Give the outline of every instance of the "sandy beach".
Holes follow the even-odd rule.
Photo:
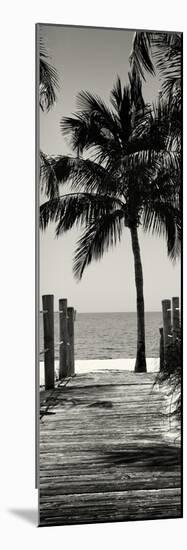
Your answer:
[[[103,370],[130,371],[132,372],[134,370],[135,360],[134,358],[119,358],[121,359],[85,360],[75,360],[75,373],[79,374],[84,373],[88,373]],[[147,373],[159,372],[159,358],[147,358]],[[40,386],[44,386],[44,362],[40,360]],[[55,371],[58,378],[59,362],[58,358],[55,362]]]

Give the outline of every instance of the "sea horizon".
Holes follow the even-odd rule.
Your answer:
[[[81,311],[77,309],[74,306],[74,311],[75,310],[77,314],[117,314],[123,313],[128,314],[130,313],[137,314],[136,308],[135,310],[124,310],[106,311]],[[150,313],[162,313],[162,310],[154,310],[150,309],[152,310],[145,310],[144,312],[145,314]],[[59,313],[59,312],[58,308],[54,308],[54,313]],[[68,303],[68,307],[72,307],[70,301],[70,306]],[[42,316],[42,310],[41,308],[40,313]]]
[[[137,340],[137,316],[136,312],[84,312],[76,311],[74,327],[75,359],[81,360],[90,359],[105,359],[132,358],[136,356]],[[160,336],[159,329],[162,325],[162,315],[161,311],[145,312],[146,353],[148,357],[159,357]],[[55,358],[59,358],[59,313],[55,310],[54,315],[55,347]],[[43,338],[43,317],[40,313],[40,353],[44,349]]]

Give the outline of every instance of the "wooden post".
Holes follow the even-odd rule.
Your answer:
[[[179,298],[177,297],[173,297],[172,300],[172,312],[173,330],[173,341],[175,340],[179,332],[180,323],[179,306]]]
[[[68,368],[68,358],[67,345],[68,337],[67,316],[67,299],[60,299],[59,302],[59,335],[60,339],[59,348],[59,378],[61,379],[66,376],[67,376]]]
[[[164,340],[163,333],[163,329],[162,327],[159,329],[160,333],[160,371],[162,371],[164,367]]]
[[[52,295],[42,295],[43,313],[44,335],[44,360],[45,382],[45,388],[46,390],[54,388],[55,371],[54,360],[54,296]]]
[[[164,349],[164,357],[165,361],[167,357],[168,346],[172,343],[171,332],[172,331],[171,324],[171,301],[166,299],[162,301],[163,324],[163,329]]]
[[[68,307],[67,311],[68,313],[68,333],[69,353],[69,358],[68,373],[71,377],[73,375],[75,371],[74,358],[74,308],[72,307]]]

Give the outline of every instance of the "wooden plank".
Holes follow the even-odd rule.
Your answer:
[[[121,371],[116,369],[114,370],[110,370],[110,374],[108,376],[108,371],[102,371],[87,373],[76,374],[73,380],[73,388],[77,387],[98,386],[110,386],[115,385],[113,386],[122,385],[144,385],[142,384],[149,385],[155,382],[155,374],[151,373],[136,373],[128,371]],[[68,386],[71,386],[71,380],[68,384]]]
[[[112,492],[99,493],[68,495],[47,496],[46,499],[41,500],[42,509],[41,512],[41,524],[45,525],[46,518],[56,522],[58,518],[61,523],[72,523],[72,521],[78,523],[84,523],[88,521],[98,521],[103,520],[113,521],[114,518],[122,521],[132,519],[144,519],[156,517],[180,517],[181,513],[180,506],[181,495],[180,494],[180,489],[173,488],[167,489],[123,491],[110,493]]]
[[[42,418],[40,436],[40,525],[50,525],[114,521],[181,516],[181,499],[180,495],[181,477],[181,462],[180,447],[172,437],[173,432],[166,413],[169,396],[158,390],[154,383],[155,375],[145,375],[141,378],[140,374],[120,372],[106,372],[92,373],[71,378],[65,387],[56,388],[50,397],[49,392],[42,392],[42,403],[47,402],[52,414]]]
[[[73,494],[85,493],[110,492],[134,490],[147,489],[145,490],[154,489],[158,489],[177,488],[181,482],[180,476],[175,476],[175,479],[171,476],[165,477],[158,476],[147,478],[142,475],[138,471],[138,479],[134,476],[130,477],[125,480],[118,479],[112,480],[104,477],[102,480],[85,480],[83,476],[78,481],[66,480],[58,479],[60,480],[55,479],[53,483],[51,482],[49,487],[49,481],[43,482],[40,487],[40,491],[41,503],[44,496],[53,495]]]

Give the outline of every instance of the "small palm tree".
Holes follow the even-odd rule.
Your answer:
[[[42,205],[40,211],[41,227],[44,231],[50,221],[55,221],[57,237],[77,224],[83,228],[83,232],[78,242],[73,268],[75,276],[80,280],[85,269],[92,261],[100,259],[106,251],[120,241],[123,230],[127,228],[130,232],[134,261],[135,278],[137,301],[137,353],[135,367],[136,372],[146,372],[143,274],[138,233],[138,227],[142,224],[143,230],[166,235],[168,254],[173,258],[177,257],[180,247],[180,231],[178,189],[179,156],[176,146],[172,147],[166,115],[169,106],[162,101],[153,109],[145,105],[142,96],[140,79],[134,74],[130,74],[130,84],[122,89],[119,77],[111,93],[112,110],[108,108],[100,98],[87,92],[81,92],[78,97],[78,111],[75,116],[63,118],[61,125],[63,134],[69,137],[75,156],[44,157],[42,165],[42,182],[43,188],[49,199]],[[69,193],[62,195],[60,191],[60,184],[68,182],[70,186]]]

